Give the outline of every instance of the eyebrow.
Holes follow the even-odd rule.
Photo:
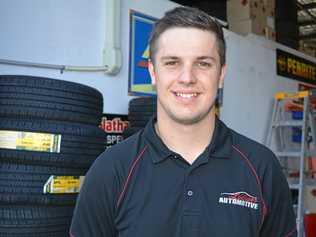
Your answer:
[[[199,60],[205,60],[209,59],[210,60],[215,61],[217,60],[213,57],[209,56],[203,56],[196,58]]]
[[[196,58],[199,60],[210,60],[215,61],[217,60],[213,57],[209,56],[201,56]],[[176,56],[164,56],[160,59],[163,60],[177,60],[180,58]]]
[[[164,56],[160,59],[163,60],[175,60],[179,59],[179,57],[173,56]]]

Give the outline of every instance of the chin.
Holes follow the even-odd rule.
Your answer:
[[[197,124],[207,117],[207,114],[199,114],[201,115],[191,116],[177,116],[175,115],[171,116],[172,120],[173,120],[178,123],[180,124],[187,125],[192,125]]]
[[[162,117],[168,118],[175,122],[179,124],[186,125],[194,125],[204,120],[211,119],[212,115],[215,115],[214,105],[213,104],[211,105],[207,108],[201,109],[196,108],[194,109],[189,109],[177,108],[177,106],[173,105],[173,106],[162,103],[158,100],[157,109],[157,113],[165,114]]]

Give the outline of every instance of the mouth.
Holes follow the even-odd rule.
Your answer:
[[[187,99],[194,98],[198,96],[198,93],[190,93],[178,92],[174,92],[174,94],[178,97]]]
[[[185,91],[187,92],[181,91],[173,91],[173,93],[176,99],[182,102],[183,103],[187,103],[195,101],[200,94],[201,93],[195,92],[189,91],[191,92]]]

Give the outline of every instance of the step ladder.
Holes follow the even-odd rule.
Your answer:
[[[297,225],[298,237],[305,237],[304,224],[304,217],[305,213],[304,202],[304,193],[306,185],[316,185],[316,179],[309,179],[306,173],[306,167],[309,157],[316,155],[315,118],[313,109],[310,102],[312,97],[315,97],[316,91],[312,90],[310,91],[302,91],[295,93],[291,93],[279,92],[275,94],[273,110],[271,122],[268,131],[265,144],[268,147],[275,153],[284,169],[286,177],[287,177],[290,189],[298,191],[297,213],[297,217],[296,221]],[[291,111],[286,111],[284,104],[294,100],[298,100],[301,102],[302,112],[302,120],[294,120],[291,116]],[[292,128],[301,128],[301,142],[293,145],[292,141],[289,141],[290,133]],[[295,158],[298,165],[299,177],[297,178],[290,178],[289,167],[289,163],[295,162]]]

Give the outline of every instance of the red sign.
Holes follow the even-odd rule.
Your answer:
[[[118,143],[123,140],[122,132],[129,126],[129,123],[127,115],[109,114],[103,114],[102,120],[100,125],[99,127],[104,130],[107,134],[107,144],[106,146],[107,148]]]

